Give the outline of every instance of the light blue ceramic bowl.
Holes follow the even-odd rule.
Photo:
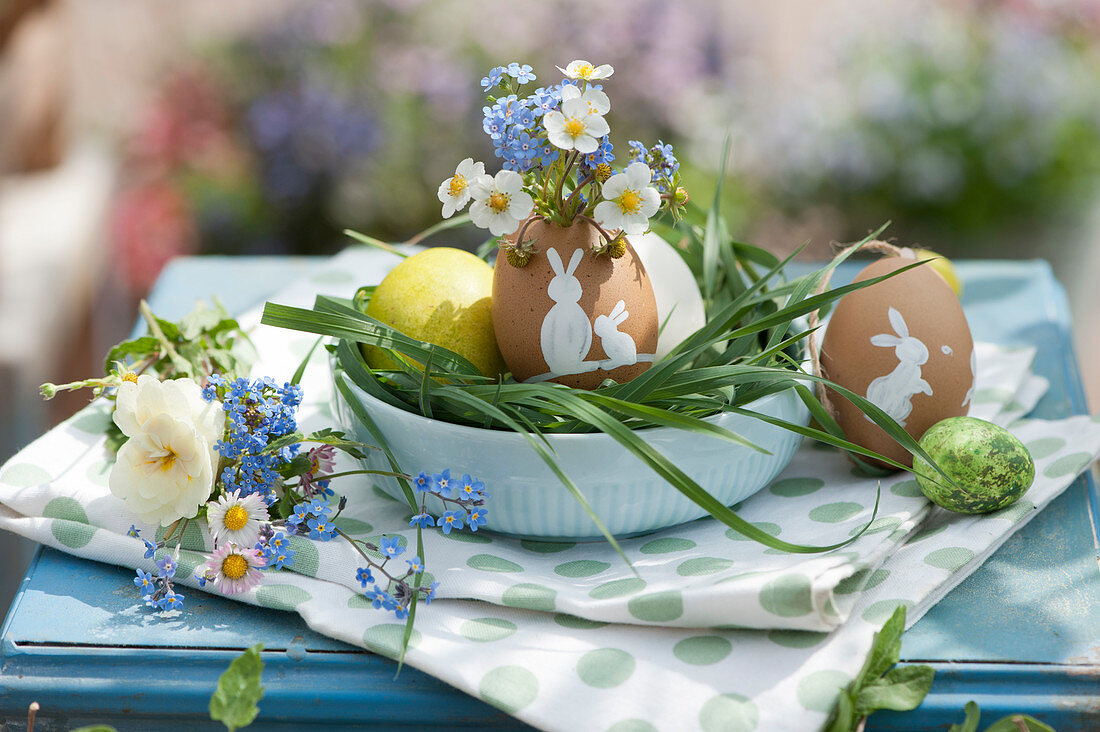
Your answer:
[[[594,539],[601,536],[594,522],[522,436],[512,432],[462,426],[431,419],[393,407],[365,393],[336,366],[332,378],[345,381],[385,437],[402,470],[409,472],[451,470],[457,477],[466,472],[482,480],[491,496],[485,528],[508,535],[555,541]],[[647,533],[703,517],[706,513],[606,434],[547,434],[562,469],[578,485],[596,514],[616,537]],[[801,436],[750,417],[726,413],[707,418],[773,453],[768,455],[715,438],[661,426],[635,432],[726,505],[739,503],[770,483],[788,463],[801,442]],[[792,388],[754,401],[744,408],[803,425],[808,424],[810,414]],[[338,391],[334,389],[334,413],[348,434],[363,442],[374,442]],[[396,479],[379,477],[374,482],[393,497],[404,500]],[[365,465],[370,469],[391,470],[382,451],[371,451]]]

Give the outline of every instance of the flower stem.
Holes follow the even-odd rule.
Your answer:
[[[523,238],[530,224],[537,220],[545,220],[542,216],[536,215],[527,219],[519,230],[516,239],[515,247],[522,252]]]
[[[564,182],[568,175],[579,153],[573,149],[566,158],[562,174],[557,185],[555,197],[558,204],[558,211],[559,215],[562,219],[562,223],[565,224],[564,213],[564,203],[562,199],[562,191]]]
[[[591,174],[578,184],[570,194],[568,198],[563,205],[564,208],[568,208],[573,202],[579,194],[582,188],[587,185],[595,179],[595,175]],[[575,219],[575,214],[570,217]]]
[[[150,331],[153,335],[162,345],[175,366],[177,361],[186,361],[180,357],[171,343],[164,334],[159,325],[146,300],[142,299],[139,304],[139,310],[146,321]]]
[[[597,230],[605,240],[609,246],[615,241],[623,235],[621,231],[617,236],[613,237],[596,222],[593,218],[583,215],[579,215],[578,218],[589,223],[597,229]]]
[[[331,474],[314,476],[311,480],[315,481],[328,480],[334,478],[357,474],[370,474],[398,478],[403,478],[410,481],[413,477],[403,473],[369,469],[359,469],[357,470],[352,470]]]

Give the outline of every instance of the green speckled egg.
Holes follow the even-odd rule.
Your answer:
[[[988,421],[964,416],[943,419],[929,428],[918,442],[928,454],[955,482],[954,486],[944,485],[943,476],[921,458],[915,456],[913,469],[923,494],[936,504],[952,511],[969,514],[980,514],[995,511],[1010,505],[1023,495],[1033,482],[1035,469],[1033,459],[1025,446],[1007,430]]]

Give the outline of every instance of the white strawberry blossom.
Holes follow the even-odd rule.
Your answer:
[[[586,103],[591,114],[596,114],[601,116],[605,115],[609,112],[611,107],[609,98],[605,93],[600,90],[594,89],[587,89],[582,92],[579,87],[575,85],[568,84],[562,86],[562,100],[566,101],[570,99],[580,99]]]
[[[487,229],[495,236],[503,236],[514,233],[519,227],[521,222],[531,214],[534,204],[532,197],[523,190],[523,177],[515,171],[501,170],[493,177],[486,175],[478,177],[471,186],[471,193],[473,200],[470,210],[471,219],[476,226]]]
[[[565,92],[563,88],[563,99],[560,111],[556,110],[547,113],[543,119],[550,143],[563,150],[574,150],[586,154],[594,152],[599,146],[599,138],[609,133],[609,126],[601,114],[594,112],[590,106],[590,102],[582,97],[564,98]]]
[[[595,66],[587,61],[583,60],[574,60],[564,69],[557,67],[567,78],[589,81],[607,79],[613,74],[614,70],[610,65],[604,64],[599,66]]]
[[[442,182],[437,191],[437,197],[443,204],[442,214],[443,218],[448,218],[464,208],[471,198],[470,186],[473,181],[485,174],[485,167],[483,162],[474,162],[472,158],[465,158],[457,167],[454,175]]]
[[[593,216],[601,226],[607,229],[622,229],[626,235],[641,235],[649,228],[649,219],[658,211],[661,202],[659,191],[651,186],[652,172],[646,164],[639,162],[633,162],[623,172],[611,176],[602,186],[602,196],[605,200],[596,205]]]

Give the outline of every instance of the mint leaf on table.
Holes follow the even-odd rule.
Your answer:
[[[1014,714],[999,720],[985,730],[988,732],[1029,732],[1056,732],[1053,728],[1032,717],[1026,715]]]
[[[248,649],[240,656],[232,661],[229,667],[219,678],[218,685],[211,698],[209,708],[211,720],[223,722],[229,732],[248,727],[260,712],[257,703],[263,696],[264,688],[260,683],[264,664],[260,657],[263,644],[256,644]]]
[[[854,732],[868,715],[880,709],[907,711],[918,707],[930,689],[935,671],[929,666],[913,666],[895,667],[900,657],[901,639],[905,624],[906,608],[900,605],[875,636],[870,651],[861,670],[848,688],[841,691],[837,706],[825,732]]]
[[[965,716],[964,721],[961,725],[953,724],[950,728],[948,732],[977,732],[980,719],[980,710],[978,704],[973,701],[969,701],[964,708]]]
[[[1021,714],[1013,714],[999,720],[987,728],[984,732],[1056,732],[1053,728],[1030,716]],[[981,714],[978,704],[971,700],[964,706],[965,718],[963,724],[952,724],[948,732],[978,732]]]

